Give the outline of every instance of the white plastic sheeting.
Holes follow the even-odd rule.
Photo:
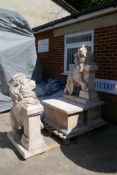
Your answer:
[[[21,16],[18,13],[6,10],[0,9],[0,112],[6,111],[7,110],[11,108],[12,104],[11,99],[9,96],[9,88],[8,83],[11,77],[17,73],[23,73],[27,76],[26,77],[31,79],[36,65],[37,56],[36,55],[35,43],[35,39],[29,26],[26,20]]]

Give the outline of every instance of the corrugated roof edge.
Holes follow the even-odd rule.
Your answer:
[[[115,1],[105,5],[98,6],[92,9],[82,12],[74,14],[71,15],[57,20],[55,20],[40,26],[32,28],[33,33],[36,33],[40,30],[44,29],[48,27],[51,27],[62,22],[68,21],[68,20],[77,18],[77,17],[91,13],[97,11],[105,9],[111,7],[116,7],[117,5],[117,1],[115,0]]]

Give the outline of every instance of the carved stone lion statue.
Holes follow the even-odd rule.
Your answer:
[[[87,89],[88,84],[87,83],[84,79],[84,69],[85,65],[89,64],[93,64],[93,59],[92,54],[88,47],[87,47],[83,44],[78,50],[76,54],[75,52],[74,58],[75,56],[75,61],[74,59],[75,64],[75,68],[72,74],[68,75],[67,82],[66,87],[65,85],[64,93],[67,94],[72,95],[74,91],[74,87],[75,88],[79,89],[78,88],[82,90]]]
[[[34,81],[26,78],[26,77],[23,73],[19,73],[12,77],[10,81],[10,86],[9,90],[11,97],[13,101],[13,106],[11,112],[11,121],[13,130],[18,134],[18,132],[23,132],[22,129],[23,129],[24,121],[24,117],[28,116],[33,115],[39,114],[41,105],[34,91],[33,91],[35,87],[36,86]],[[34,109],[33,110],[29,110],[29,108],[30,106],[30,109]],[[41,125],[41,120],[40,123]]]

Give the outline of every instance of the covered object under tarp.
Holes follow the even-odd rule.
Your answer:
[[[12,104],[11,99],[9,96],[9,88],[8,83],[11,77],[17,73],[25,73],[26,77],[31,79],[34,72],[37,58],[36,53],[35,43],[35,39],[29,26],[26,20],[16,12],[13,12],[8,10],[0,9],[0,112],[1,112],[5,111],[11,108]]]

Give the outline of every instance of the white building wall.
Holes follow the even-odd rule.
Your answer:
[[[51,21],[57,19],[64,17],[70,14],[67,12],[52,1],[50,0],[0,0],[0,8],[6,8],[4,9],[14,10],[18,12],[25,17],[28,21],[31,27],[35,27]]]

